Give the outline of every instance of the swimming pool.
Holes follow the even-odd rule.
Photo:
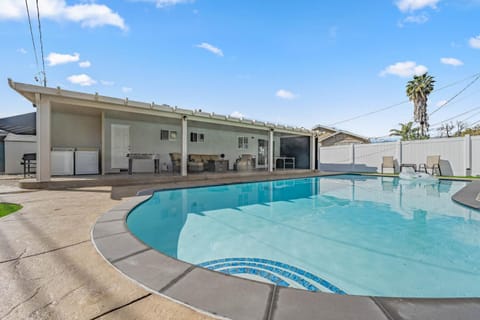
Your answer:
[[[156,192],[150,199],[134,209],[127,218],[127,225],[133,234],[148,245],[169,256],[221,272],[280,285],[341,294],[406,297],[480,297],[478,280],[480,273],[480,213],[451,202],[451,195],[463,187],[465,182],[442,181],[437,184],[404,183],[396,178],[342,175],[336,176],[184,189]]]

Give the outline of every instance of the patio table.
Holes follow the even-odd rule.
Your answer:
[[[159,168],[160,168],[159,164],[160,154],[142,153],[129,153],[128,155],[127,153],[128,161],[128,174],[131,175],[133,174],[133,160],[153,160],[154,162],[154,173],[159,173]]]

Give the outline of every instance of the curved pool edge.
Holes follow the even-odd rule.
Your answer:
[[[452,196],[452,200],[458,203],[471,208],[475,209],[480,210],[480,181],[472,181]]]
[[[478,319],[480,312],[480,298],[427,299],[423,298],[394,298],[355,296],[344,296],[318,292],[314,293],[293,288],[279,287],[266,283],[240,278],[209,270],[169,257],[150,247],[135,237],[126,226],[126,218],[133,209],[149,199],[151,195],[133,197],[124,201],[99,217],[91,231],[91,239],[95,248],[107,262],[125,276],[145,289],[196,311],[216,318],[245,319],[313,319],[321,316],[330,319],[398,320],[403,319]]]

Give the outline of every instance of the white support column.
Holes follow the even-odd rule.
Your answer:
[[[465,135],[464,139],[464,151],[465,149],[464,157],[465,161],[464,165],[465,167],[465,171],[464,171],[466,176],[470,176],[472,171],[471,168],[472,162],[471,143],[471,136],[469,135]]]
[[[400,139],[397,143],[396,148],[396,156],[398,163],[398,167],[397,169],[400,173],[400,167],[403,162],[402,155],[402,142]]]
[[[317,151],[318,167],[318,171],[321,171],[321,150],[322,144],[319,139],[317,146]]]
[[[351,170],[354,171],[355,171],[355,144],[352,143],[351,146]]]
[[[316,154],[315,148],[316,150],[315,141],[315,137],[313,134],[310,139],[310,170],[314,171],[315,169],[315,152]]]
[[[37,152],[36,159],[37,163],[36,174],[36,180],[41,182],[50,180],[51,176],[51,105],[49,100],[40,96],[40,94],[36,94],[36,124],[37,146]]]
[[[105,175],[106,171],[106,167],[105,150],[106,146],[105,145],[106,138],[105,127],[105,113],[103,110],[101,113],[101,160],[101,175]]]
[[[188,147],[188,131],[187,116],[183,116],[182,120],[182,135],[181,156],[181,175],[183,176],[187,176],[187,167]]]
[[[274,150],[273,146],[274,144],[274,130],[270,128],[269,135],[268,154],[268,170],[269,172],[273,172],[274,154]]]

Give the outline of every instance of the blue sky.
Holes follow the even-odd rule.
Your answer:
[[[317,1],[189,0],[103,0],[91,1],[39,0],[48,85],[73,90],[156,103],[275,122],[310,128],[316,124],[332,125],[367,136],[384,136],[400,122],[413,120],[413,106],[408,103],[350,121],[342,121],[404,101],[406,83],[416,73],[429,72],[437,79],[436,88],[449,87],[435,92],[430,96],[429,111],[434,110],[459,92],[473,80],[472,76],[480,72],[480,0]],[[0,5],[0,35],[3,43],[0,52],[0,94],[2,98],[0,116],[4,116],[33,111],[31,105],[8,87],[7,77],[19,82],[33,83],[39,71],[36,65],[24,0],[1,0]],[[480,94],[480,79],[430,118],[432,126],[467,111],[473,110],[451,120],[467,120],[470,124],[480,120]],[[38,54],[39,50],[37,19],[32,19]],[[32,18],[36,18],[35,0],[28,0]]]

